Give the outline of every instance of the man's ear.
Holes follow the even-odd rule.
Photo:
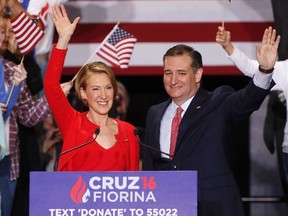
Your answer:
[[[203,70],[203,68],[201,68],[197,69],[197,71],[195,73],[195,78],[197,83],[200,83],[202,78]]]

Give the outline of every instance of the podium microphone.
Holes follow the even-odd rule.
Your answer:
[[[140,140],[139,136],[139,132],[136,128],[134,131],[134,134],[137,138],[140,145],[150,149],[159,153],[163,154],[167,156],[169,156],[169,158],[173,158],[173,156],[167,153],[155,148],[144,143]]]
[[[89,144],[96,140],[96,139],[100,132],[100,128],[97,128],[95,131],[95,137],[91,140],[80,145],[79,145],[67,150],[60,153],[55,160],[54,165],[54,171],[57,171],[58,166],[58,162],[61,156],[65,154],[80,148]]]

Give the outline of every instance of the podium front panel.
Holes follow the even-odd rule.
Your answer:
[[[197,216],[197,171],[140,171],[138,172],[31,172],[30,177],[30,204],[29,216],[127,216]]]

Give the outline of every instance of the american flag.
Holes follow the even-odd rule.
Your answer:
[[[41,21],[44,27],[48,26],[47,25],[47,20],[49,9],[49,5],[47,2],[42,8],[39,14],[39,18]]]
[[[21,54],[24,55],[28,54],[44,36],[44,31],[39,28],[24,12],[21,12],[17,17],[11,20],[11,25],[15,35]]]
[[[134,47],[135,44],[137,40],[135,36],[127,32],[119,27],[116,28],[116,29],[103,44],[99,49],[99,50],[96,54],[100,56],[102,58],[106,60],[112,65],[124,69],[128,68],[129,63]]]
[[[79,69],[95,51],[95,50],[108,34],[117,22],[121,21],[121,28],[137,37],[137,43],[133,50],[133,54],[130,60],[128,69],[124,70],[112,68],[116,75],[122,76],[163,75],[163,65],[162,58],[165,52],[171,47],[177,44],[182,43],[192,46],[202,54],[204,67],[204,75],[240,75],[241,73],[226,56],[225,52],[220,45],[215,42],[217,27],[221,25],[223,17],[223,6],[225,5],[223,0],[147,0],[143,1],[135,0],[122,1],[116,0],[84,0],[69,0],[65,5],[69,16],[72,19],[77,16],[81,17],[73,36],[70,41],[69,48],[65,62],[63,74],[71,75],[75,75]],[[255,45],[261,42],[262,35],[265,29],[270,25],[274,25],[274,21],[271,0],[233,0],[230,4],[226,4],[225,17],[225,28],[232,32],[232,41],[251,58],[255,59]],[[95,60],[102,60],[99,56],[95,55]]]

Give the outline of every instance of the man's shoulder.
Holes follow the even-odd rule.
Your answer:
[[[213,93],[225,93],[229,92],[227,93],[231,92],[229,93],[235,92],[235,90],[232,86],[228,85],[223,85],[221,86],[220,86],[214,89]]]
[[[163,109],[169,105],[172,101],[173,100],[169,99],[168,100],[155,104],[152,105],[149,110],[156,110]]]
[[[212,97],[219,96],[226,96],[235,92],[235,89],[231,86],[227,85],[223,85],[221,86],[220,86],[214,89],[213,91],[209,92],[209,93]]]

